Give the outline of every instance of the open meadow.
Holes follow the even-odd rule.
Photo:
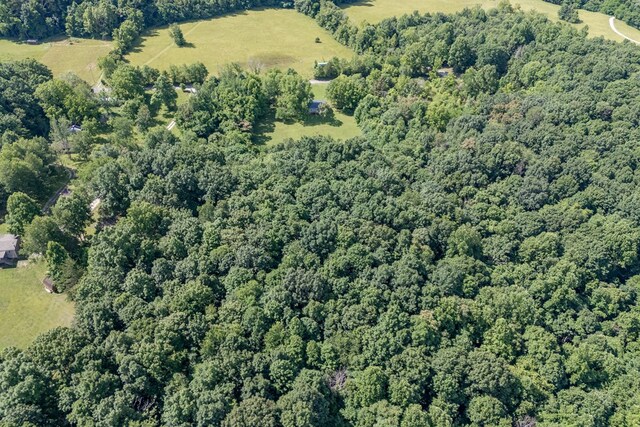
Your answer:
[[[174,44],[166,27],[151,30],[126,58],[134,65],[147,65],[163,70],[174,64],[187,64],[201,61],[212,74],[216,74],[223,65],[235,62],[251,69],[269,68],[294,69],[307,77],[311,77],[314,61],[322,61],[335,57],[350,57],[353,53],[347,48],[335,41],[330,34],[318,26],[312,19],[293,10],[275,9],[262,9],[242,12],[202,21],[184,23],[180,25],[189,46],[179,48]],[[315,43],[316,37],[320,38],[320,43]]]
[[[27,267],[0,269],[0,350],[10,346],[24,348],[29,345],[34,338],[40,334],[58,326],[67,326],[71,324],[74,313],[74,304],[68,301],[66,295],[58,294],[49,294],[44,290],[41,282],[46,272],[46,266],[44,262],[39,262],[31,262]]]
[[[480,5],[487,9],[497,7],[500,0],[365,0],[344,6],[345,13],[354,21],[376,23],[386,18],[403,15],[417,10],[422,13],[453,13],[461,11],[465,8]],[[589,34],[594,37],[602,36],[615,41],[623,41],[624,39],[610,28],[608,15],[600,13],[579,10],[579,16],[583,23],[574,25],[579,28],[589,25]],[[558,21],[558,14],[559,6],[540,0],[511,0],[512,5],[518,5],[525,11],[534,10],[546,16],[553,21]],[[616,27],[624,34],[633,39],[640,40],[640,31],[629,26],[620,21],[616,21]]]
[[[63,74],[70,71],[76,74],[91,84],[97,83],[101,73],[97,65],[97,60],[108,53],[112,48],[112,43],[98,40],[70,38],[57,38],[52,40],[33,45],[0,39],[0,61],[17,60],[32,58],[41,62],[50,68],[55,76]]]

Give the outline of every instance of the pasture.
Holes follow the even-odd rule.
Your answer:
[[[43,261],[35,262],[31,261],[27,267],[0,269],[0,350],[10,346],[21,348],[27,347],[36,336],[58,326],[70,326],[74,313],[74,305],[66,299],[66,295],[46,293],[41,282],[46,272],[46,266]]]
[[[323,135],[332,137],[336,139],[346,139],[360,135],[361,132],[357,125],[353,116],[348,116],[335,110],[332,118],[325,118],[314,115],[310,115],[302,122],[289,123],[277,122],[271,118],[262,122],[256,129],[256,138],[259,142],[269,145],[277,144],[282,142],[286,139],[298,139],[305,136]],[[315,99],[320,100],[327,100],[326,91],[327,84],[314,84],[312,87]]]
[[[70,71],[76,74],[91,84],[96,84],[101,74],[97,64],[98,58],[107,54],[112,48],[111,42],[87,39],[69,38],[57,38],[34,45],[20,43],[0,38],[0,61],[17,60],[32,58],[41,62],[50,68],[55,76],[63,74]]]
[[[318,26],[312,19],[293,10],[286,9],[261,9],[241,12],[207,20],[184,23],[180,25],[188,45],[184,47],[177,47],[169,35],[168,28],[157,28],[144,35],[139,43],[126,58],[134,65],[146,65],[163,70],[174,64],[187,64],[201,61],[212,74],[217,74],[221,67],[230,63],[238,63],[249,69],[278,68],[282,69],[293,68],[306,77],[311,77],[314,61],[326,60],[335,56],[342,57],[349,57],[353,55],[352,51],[336,42],[329,33]],[[316,36],[320,38],[321,43],[315,43]]]
[[[344,10],[350,19],[356,22],[365,22],[376,23],[386,18],[411,13],[416,10],[422,13],[453,13],[458,12],[467,7],[472,7],[479,5],[486,9],[495,7],[499,4],[499,0],[366,0],[344,6]],[[609,18],[606,14],[579,10],[579,16],[583,23],[574,25],[578,28],[588,25],[590,35],[594,37],[602,36],[608,39],[616,41],[623,41],[622,37],[612,31],[609,25]],[[534,10],[546,16],[553,21],[558,21],[558,14],[559,6],[540,0],[510,0],[514,6],[519,5],[523,11]],[[620,21],[616,21],[617,28],[626,35],[640,41],[640,31],[629,26]]]

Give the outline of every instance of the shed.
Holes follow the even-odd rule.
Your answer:
[[[309,105],[309,113],[312,114],[320,114],[324,105],[326,105],[326,101],[318,100],[313,100]]]
[[[9,266],[14,265],[17,260],[19,256],[19,239],[17,236],[10,234],[6,234],[4,235],[0,235],[0,267],[5,266]]]
[[[47,276],[42,281],[45,291],[49,293],[56,293],[57,291],[56,287],[55,286],[51,277]]]
[[[35,45],[39,43],[40,42],[36,39],[30,39],[26,40],[27,45],[28,44]]]
[[[80,132],[82,130],[81,126],[73,124],[68,128],[69,132],[74,133]]]

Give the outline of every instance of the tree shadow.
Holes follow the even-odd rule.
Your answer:
[[[255,125],[252,136],[253,142],[257,145],[266,145],[273,139],[271,135],[275,130],[275,115],[271,115],[266,117]]]
[[[349,4],[349,6],[371,7],[375,6],[374,2],[371,0],[364,0],[360,1],[356,1]]]

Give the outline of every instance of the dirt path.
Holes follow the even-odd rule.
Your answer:
[[[609,20],[609,24],[611,29],[618,35],[624,38],[625,39],[630,41],[636,44],[640,45],[640,41],[638,41],[627,36],[619,31],[615,26],[615,20],[616,18],[612,16]]]
[[[316,85],[329,84],[330,82],[330,80],[323,80],[311,79],[309,81],[311,85]]]
[[[50,209],[56,202],[61,195],[68,191],[68,186],[70,182],[75,176],[75,172],[71,169],[67,169],[68,177],[68,181],[51,197],[49,199],[45,204],[42,209],[42,213],[48,213]]]

